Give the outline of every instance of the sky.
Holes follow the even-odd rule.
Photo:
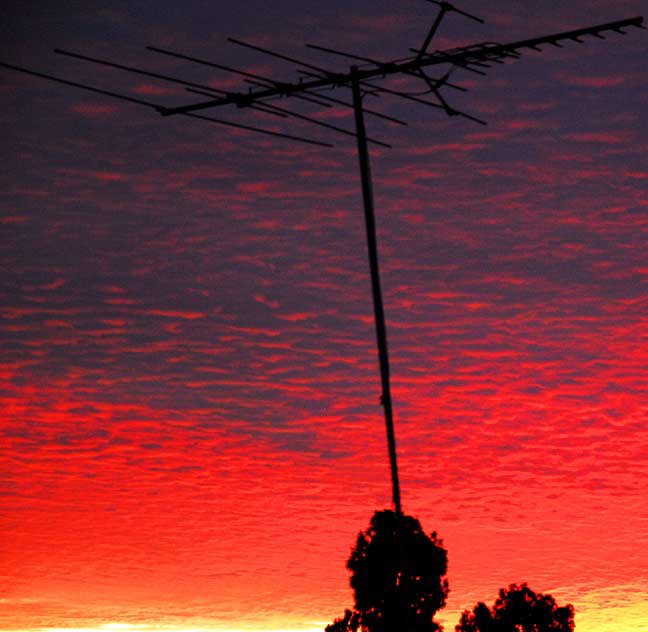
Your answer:
[[[353,603],[345,564],[356,536],[391,496],[355,140],[301,121],[230,109],[210,115],[330,142],[330,150],[182,117],[160,117],[154,110],[0,69],[2,160],[0,216],[0,496],[0,631],[175,630],[301,632],[321,630]],[[617,35],[543,51],[488,70],[487,76],[456,70],[451,80],[470,90],[445,92],[453,107],[488,121],[487,127],[388,95],[364,97],[370,107],[408,121],[407,127],[367,118],[368,134],[394,146],[370,149],[404,510],[442,538],[448,551],[450,596],[438,619],[452,631],[463,609],[494,601],[500,588],[522,582],[576,608],[576,629],[589,632],[648,631],[648,212],[646,34],[636,29]],[[296,79],[295,66],[230,44],[232,35],[334,70],[348,70],[348,61],[303,47],[315,43],[382,59],[401,58],[421,43],[437,11],[430,2],[316,2],[75,2],[10,3],[0,28],[0,60],[169,106],[201,100],[178,85],[53,54],[58,47],[229,90],[249,89],[239,76],[144,50],[150,44],[284,80]],[[507,42],[643,14],[641,1],[472,0],[458,6],[487,20],[483,26],[453,13],[445,19],[432,47],[441,49],[488,41]],[[290,101],[281,105],[350,130],[354,126],[351,109]],[[397,80],[390,86],[414,91],[422,86]]]

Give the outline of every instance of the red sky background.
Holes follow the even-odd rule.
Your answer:
[[[3,164],[0,216],[1,372],[0,630],[103,629],[320,630],[353,603],[344,561],[374,510],[390,506],[390,487],[354,141],[294,120],[287,125],[261,113],[213,112],[217,115],[335,142],[335,149],[312,148],[189,119],[159,117],[155,112],[1,69]],[[370,134],[395,145],[392,150],[371,150],[404,507],[442,537],[449,552],[450,599],[439,619],[452,631],[461,611],[481,600],[492,603],[499,588],[518,581],[576,606],[577,631],[648,631],[648,397],[648,244],[646,33],[632,29],[630,34],[552,49],[491,70],[487,77],[457,72],[452,79],[472,90],[447,94],[454,106],[489,121],[487,128],[385,96],[370,105],[410,121],[407,129],[368,119]],[[309,41],[380,58],[402,57],[421,42],[436,11],[426,2],[213,2],[63,2],[26,6],[12,2],[0,28],[1,60],[170,105],[194,100],[176,85],[100,68],[50,53],[56,46],[234,90],[239,78],[143,50],[148,43],[285,79],[295,78],[293,67],[227,44],[225,36],[241,37],[338,70],[345,62],[302,48]],[[444,21],[436,47],[514,40],[643,14],[643,2],[473,1],[460,7],[487,19],[484,27],[455,15]],[[295,103],[285,105],[351,129],[351,112]]]

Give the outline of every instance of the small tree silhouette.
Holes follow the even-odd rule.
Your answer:
[[[574,628],[574,610],[571,604],[559,608],[551,595],[537,594],[524,583],[521,585],[511,584],[508,589],[500,589],[499,596],[491,610],[481,601],[473,608],[472,612],[464,611],[459,624],[455,628],[456,632],[572,632]]]
[[[345,611],[345,616],[326,627],[326,632],[355,632],[360,629],[364,632],[438,632],[443,628],[433,621],[434,614],[445,605],[448,593],[447,570],[447,554],[436,534],[426,535],[417,519],[386,510],[375,512],[372,518],[368,530],[360,533],[346,566],[352,573],[350,582],[355,596],[355,609]]]

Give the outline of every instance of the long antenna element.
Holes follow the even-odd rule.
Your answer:
[[[408,48],[412,55],[386,62],[313,44],[309,48],[352,60],[355,64],[341,72],[333,72],[320,66],[240,40],[229,38],[230,42],[298,66],[299,79],[290,81],[280,81],[188,55],[152,46],[146,47],[150,51],[242,76],[248,88],[235,92],[192,81],[60,49],[55,52],[87,62],[182,85],[189,91],[201,95],[203,100],[181,105],[164,105],[7,63],[0,62],[0,67],[153,109],[165,117],[179,115],[293,141],[324,147],[332,147],[331,143],[287,133],[278,129],[267,129],[228,120],[214,118],[201,113],[212,108],[231,106],[236,110],[250,108],[283,120],[297,120],[355,138],[361,183],[381,382],[381,401],[384,411],[392,485],[392,502],[398,518],[402,517],[402,502],[398,470],[386,327],[379,270],[373,193],[368,144],[389,147],[387,143],[367,136],[364,119],[365,114],[390,123],[407,124],[400,119],[365,107],[363,102],[367,97],[394,96],[443,111],[448,116],[464,118],[482,124],[486,122],[453,107],[442,93],[447,87],[461,92],[467,89],[449,81],[450,73],[468,71],[483,77],[491,66],[517,60],[527,51],[542,51],[544,46],[561,47],[566,43],[584,44],[586,38],[605,39],[604,33],[624,34],[629,27],[644,28],[642,16],[506,43],[486,42],[445,50],[429,50],[445,15],[455,14],[480,23],[485,21],[445,1],[425,0],[440,7],[419,48]],[[331,104],[352,108],[356,131],[327,122],[320,112],[300,113],[277,105],[274,101],[290,98],[322,108],[331,108]],[[422,82],[422,91],[410,92],[380,83],[390,77],[404,77]],[[351,90],[351,102],[323,93],[341,89]],[[426,71],[441,66],[441,77],[431,77]],[[398,535],[401,559],[404,554],[403,543]]]

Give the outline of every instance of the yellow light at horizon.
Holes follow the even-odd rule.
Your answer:
[[[196,627],[192,628],[176,627],[168,625],[138,624],[122,623],[113,622],[109,623],[101,624],[97,627],[66,627],[56,628],[52,627],[17,630],[11,632],[104,632],[108,631],[131,632],[322,632],[327,623],[323,623],[317,627],[311,628],[241,628],[207,627]]]
[[[619,632],[619,630],[631,630],[635,632],[648,632],[648,605],[647,594],[633,586],[624,585],[611,587],[606,590],[590,591],[583,596],[576,610],[576,632]],[[191,627],[178,626],[168,623],[127,623],[114,621],[88,627],[57,627],[13,629],[11,632],[323,632],[328,622],[311,621],[308,628],[300,627],[279,627],[282,622],[276,621],[256,626],[238,627],[226,627],[222,625],[206,625]],[[448,632],[455,626],[449,622],[458,620],[456,613],[448,612],[442,622]],[[10,631],[0,629],[0,632]]]
[[[112,630],[118,630],[121,632],[233,632],[321,632],[328,623],[316,628],[284,628],[280,629],[274,628],[213,628],[189,628],[173,627],[161,625],[157,626],[153,625],[137,624],[102,624],[97,627],[29,628],[18,628],[9,630],[0,628],[0,632],[104,632]]]

